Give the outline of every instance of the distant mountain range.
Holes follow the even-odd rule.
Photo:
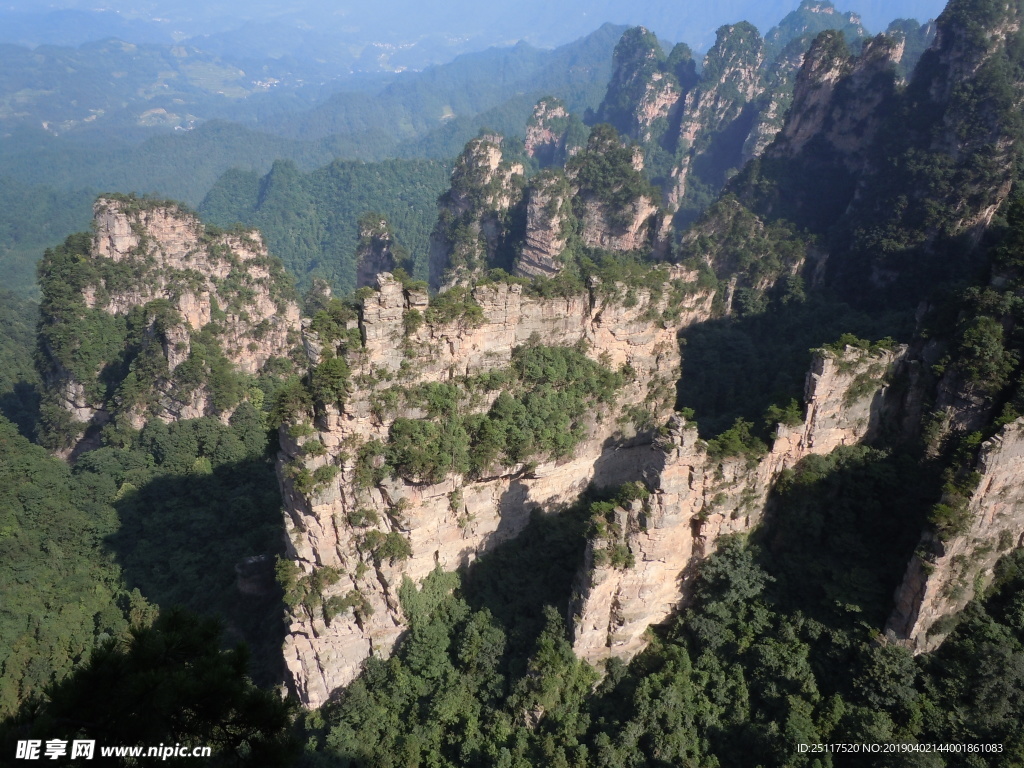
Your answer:
[[[513,4],[481,3],[470,0],[422,4],[391,2],[353,5],[343,8],[322,1],[308,0],[269,3],[195,2],[188,0],[166,3],[113,0],[97,10],[78,0],[58,0],[43,10],[29,0],[12,0],[0,7],[0,41],[30,46],[43,44],[76,45],[114,36],[134,43],[187,43],[224,57],[291,59],[306,66],[357,71],[393,71],[447,61],[457,54],[523,40],[545,47],[560,45],[587,34],[605,22],[631,25],[642,24],[666,39],[686,42],[700,52],[712,46],[718,26],[746,19],[763,31],[798,6],[797,0],[777,0],[762,3],[734,0],[712,3],[681,3],[659,0],[638,3],[609,0],[554,4],[533,0]],[[894,3],[877,0],[860,0],[846,4],[873,31],[883,30],[894,18],[916,18],[923,21],[938,15],[943,5],[937,0],[902,0]]]

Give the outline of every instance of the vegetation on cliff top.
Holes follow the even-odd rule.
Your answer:
[[[281,368],[291,368],[286,358],[267,365],[268,382],[240,374],[225,356],[221,345],[228,311],[245,321],[258,293],[264,293],[283,310],[295,293],[279,262],[268,256],[258,256],[244,263],[228,246],[233,236],[246,240],[248,232],[225,233],[215,228],[204,229],[201,238],[211,260],[229,266],[224,279],[204,275],[195,269],[158,267],[147,249],[153,245],[148,234],[135,222],[140,239],[139,252],[120,262],[93,254],[93,237],[88,232],[69,236],[62,245],[47,250],[38,268],[41,293],[37,364],[47,381],[71,381],[81,388],[80,405],[105,408],[116,418],[131,413],[149,414],[164,396],[185,404],[200,387],[208,390],[214,409],[225,414],[247,397],[251,387],[272,388]],[[62,399],[70,395],[52,384],[44,390],[39,422],[40,439],[50,448],[66,448],[78,432]],[[223,309],[212,296],[210,322],[201,329],[189,329],[171,302],[187,292],[199,295],[211,287],[225,303]],[[148,291],[160,283],[167,284],[170,298],[157,298],[116,313],[109,310],[110,300]],[[146,210],[168,207],[180,212],[175,204],[132,196],[111,196],[131,218]],[[167,358],[182,341],[170,341],[172,329],[186,334],[189,355],[171,372]],[[269,328],[269,320],[246,331],[252,349]],[[262,280],[249,272],[252,267],[268,270],[270,279]]]
[[[611,404],[625,377],[588,357],[576,348],[526,345],[513,351],[511,367],[506,371],[495,371],[455,384],[425,384],[412,391],[386,390],[378,398],[377,410],[396,409],[403,405],[426,409],[426,419],[399,418],[392,422],[386,452],[388,468],[409,480],[438,482],[451,473],[480,476],[497,464],[514,465],[532,459],[568,457],[586,434],[587,420],[598,406]],[[472,404],[487,392],[500,391],[485,412]]]

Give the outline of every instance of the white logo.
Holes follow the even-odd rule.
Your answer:
[[[71,759],[80,757],[87,759],[93,759],[95,750],[95,740],[75,740],[72,745]]]
[[[40,755],[40,749],[42,744],[41,740],[34,740],[22,741],[20,740],[17,742],[16,759],[32,760],[39,759]]]

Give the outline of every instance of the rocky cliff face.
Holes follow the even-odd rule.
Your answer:
[[[662,621],[686,602],[689,587],[702,559],[714,551],[716,540],[723,534],[747,531],[762,521],[770,489],[780,473],[810,454],[828,454],[839,446],[871,441],[876,437],[884,418],[900,404],[885,383],[906,354],[905,348],[873,354],[849,347],[840,355],[821,350],[815,358],[805,385],[805,417],[802,425],[779,425],[775,442],[767,456],[710,456],[707,445],[697,437],[696,429],[677,414],[669,423],[668,431],[637,461],[638,475],[651,494],[648,498],[617,509],[603,536],[590,540],[583,570],[580,575],[571,623],[575,653],[594,664],[610,657],[629,659],[646,645],[645,629]],[[617,548],[621,555],[617,564],[607,554]]]
[[[575,222],[572,210],[572,189],[561,172],[545,172],[532,179],[527,191],[526,229],[522,246],[515,262],[515,274],[522,277],[552,276],[558,273],[564,265],[561,256],[567,245],[571,227]]]
[[[897,65],[903,55],[904,42],[881,35],[866,42],[860,56],[851,56],[841,36],[834,32],[824,32],[816,38],[807,54],[795,84],[790,117],[768,155],[773,158],[790,158],[802,153],[810,139],[817,139],[814,152],[830,151],[851,171],[863,171],[865,166],[865,154],[881,124],[882,103],[894,95],[897,79]]]
[[[643,155],[638,146],[624,143],[612,126],[595,126],[584,149],[566,164],[566,172],[574,193],[572,210],[578,223],[576,227],[580,241],[586,246],[613,251],[664,251],[665,216],[660,215],[657,192],[642,175]]]
[[[541,299],[519,284],[481,279],[485,267],[512,267],[519,277],[552,276],[588,248],[649,253],[664,228],[656,194],[640,172],[639,153],[610,126],[597,125],[586,148],[524,186],[522,170],[504,159],[499,137],[485,136],[470,143],[457,165],[433,241],[431,281],[449,287],[431,302],[425,291],[381,273],[375,291],[336,336],[321,336],[312,324],[305,335],[318,401],[283,429],[279,470],[288,516],[294,610],[285,651],[294,689],[304,703],[316,707],[358,674],[365,657],[389,654],[404,631],[399,589],[437,568],[456,568],[522,531],[534,509],[559,510],[591,482],[608,486],[640,482],[648,495],[614,510],[591,538],[571,618],[575,651],[592,662],[633,655],[644,646],[644,631],[685,604],[693,576],[722,534],[748,530],[769,515],[769,492],[778,475],[807,456],[876,438],[884,419],[910,420],[911,409],[886,383],[893,369],[906,365],[905,350],[821,353],[808,377],[803,423],[779,426],[773,445],[764,455],[725,456],[722,445],[703,443],[681,417],[670,415],[680,327],[710,317],[713,295],[692,285],[679,293],[681,317],[669,321],[664,293],[591,281],[586,292]],[[663,58],[640,29],[617,58],[617,79],[601,112],[664,164],[660,150],[683,150],[674,171],[676,204],[682,200],[690,173],[705,161],[723,181],[736,157],[756,155],[782,130],[767,153],[778,169],[823,148],[826,166],[841,172],[840,211],[881,176],[868,160],[888,119],[932,91],[959,99],[934,72],[906,103],[896,87],[901,41],[875,38],[856,59],[826,32],[806,56],[796,46],[778,61],[779,97],[765,98],[765,46],[751,27],[724,27],[699,83],[684,87],[671,57]],[[992,537],[1009,547],[1024,534],[1016,522],[1017,433],[1008,428],[999,443],[985,449],[979,471],[983,484],[969,502],[978,530],[943,542],[928,562],[912,564],[890,629],[914,645],[936,618],[962,605],[963,585],[991,567]],[[721,281],[720,306],[753,315],[765,309],[772,286],[788,281],[792,299],[804,292],[799,273],[813,250],[766,204],[753,213],[736,197],[726,197],[683,242],[685,254],[704,261]],[[580,355],[618,375],[615,400],[593,401],[567,430],[577,437],[570,450],[517,456],[493,451],[475,464],[463,455],[472,431],[472,450],[485,455],[492,414],[521,408],[515,375],[523,351],[542,347]],[[529,150],[535,157],[560,151],[559,107],[543,102],[532,123]],[[946,71],[970,69],[941,38],[925,63]],[[935,153],[956,131],[956,121],[936,123],[926,145]],[[795,209],[832,185],[833,178],[817,176],[803,190]],[[964,222],[990,206],[987,196],[964,205]],[[781,123],[789,82],[794,84],[790,119]],[[672,266],[671,276],[693,284],[697,276]],[[1009,23],[993,51],[1018,31]],[[961,162],[959,143],[942,149]],[[650,425],[669,424],[657,439]]]
[[[1024,90],[1020,72],[1020,8],[1015,4],[980,5],[968,0],[953,0],[937,22],[934,43],[924,52],[905,87],[898,84],[932,30],[894,25],[892,34],[867,41],[860,56],[852,57],[834,32],[819,34],[797,78],[792,108],[777,142],[764,151],[768,162],[750,165],[731,186],[758,215],[784,218],[820,235],[830,258],[823,279],[839,291],[860,291],[863,274],[871,275],[873,290],[889,288],[893,298],[923,299],[921,287],[948,278],[964,251],[960,237],[977,242],[1012,188],[1011,168],[1021,145],[1017,117]]]
[[[282,265],[270,258],[259,232],[252,230],[235,233],[208,233],[199,218],[169,204],[136,211],[131,203],[101,197],[94,206],[94,247],[92,256],[102,277],[84,288],[85,306],[124,316],[133,308],[157,299],[167,299],[180,314],[185,327],[192,332],[212,322],[216,313],[223,353],[235,367],[248,374],[257,373],[272,356],[286,356],[290,348],[288,333],[298,330],[298,307],[289,294]],[[133,273],[122,286],[113,283],[114,274],[102,275],[105,260],[123,266],[119,278],[129,271]],[[178,359],[188,357],[177,350]]]
[[[945,153],[957,160],[957,191],[949,195],[960,201],[966,198],[971,203],[960,208],[954,230],[971,232],[978,238],[1008,196],[1013,180],[1007,169],[1019,150],[1021,138],[1015,120],[1024,92],[1024,80],[1009,73],[1020,71],[1023,11],[1019,3],[997,3],[980,8],[968,2],[951,2],[937,21],[935,42],[923,56],[915,77],[919,89],[914,95],[919,100],[913,107],[931,111],[940,128],[929,132],[929,151]],[[989,163],[1003,172],[985,173],[974,166],[979,162]],[[986,103],[986,109],[978,109],[979,103]]]
[[[356,281],[356,288],[375,286],[377,274],[384,272],[393,272],[398,265],[393,251],[394,239],[387,220],[379,217],[361,219],[359,226],[359,243],[356,255],[357,268]]]
[[[674,380],[679,363],[676,329],[648,319],[661,311],[666,300],[638,291],[635,305],[626,308],[596,283],[588,293],[556,299],[530,298],[519,285],[500,284],[475,288],[471,298],[480,309],[476,320],[439,318],[428,308],[426,295],[381,275],[378,292],[364,303],[357,322],[366,345],[347,356],[352,369],[351,390],[343,407],[324,407],[311,429],[285,430],[280,468],[289,520],[292,555],[301,570],[300,583],[321,585],[319,606],[295,611],[284,651],[295,689],[305,704],[316,706],[357,675],[366,656],[388,653],[404,631],[397,591],[405,577],[418,581],[435,567],[455,568],[521,531],[534,509],[554,510],[574,500],[590,481],[613,486],[635,477],[639,457],[648,455],[651,433],[638,431],[631,418],[646,423],[664,422],[674,401]],[[554,346],[583,345],[589,356],[611,370],[629,371],[612,408],[597,405],[580,423],[581,439],[570,455],[505,466],[500,461],[473,477],[456,473],[420,478],[403,477],[384,468],[385,446],[402,418],[426,419],[430,406],[409,397],[423,384],[444,383],[459,389],[460,413],[484,413],[499,394],[474,391],[464,378],[507,371],[515,348],[538,343]],[[685,302],[681,325],[708,317],[712,296],[694,291]],[[304,491],[295,480],[303,471],[330,479]],[[407,321],[412,312],[425,313],[428,321],[412,329]]]
[[[651,197],[639,195],[622,207],[594,197],[585,200],[580,222],[581,241],[587,246],[615,251],[636,251],[655,250],[657,235],[662,229],[656,218],[658,207]]]
[[[519,202],[522,196],[523,168],[520,164],[505,162],[502,152],[502,136],[489,134],[469,142],[456,162],[449,191],[440,200],[439,221],[431,237],[429,270],[431,286],[436,287],[466,284],[473,275],[495,259],[504,237],[503,221],[510,208]]]
[[[808,43],[803,39],[798,39],[785,46],[772,62],[765,66],[764,75],[765,88],[755,97],[753,109],[757,112],[752,127],[743,142],[740,163],[744,164],[753,158],[760,157],[782,129],[792,106],[794,88],[797,76],[801,69],[808,49]]]
[[[763,88],[761,70],[764,59],[763,41],[755,28],[746,23],[721,27],[718,31],[716,42],[705,58],[700,84],[685,97],[677,141],[678,153],[684,153],[681,162],[672,169],[672,184],[666,195],[670,204],[678,205],[684,196],[694,157],[708,149],[712,137],[730,130],[746,138],[753,124],[754,113],[752,106],[748,107]]]
[[[682,99],[697,81],[694,62],[687,46],[680,44],[666,58],[655,35],[642,27],[635,27],[624,33],[614,52],[614,71],[605,97],[597,113],[597,121],[610,123],[621,133],[642,144],[660,139],[667,131],[674,118]]]
[[[270,258],[257,231],[223,233],[207,230],[195,216],[172,204],[155,204],[130,198],[99,198],[94,207],[94,232],[88,244],[74,237],[44,260],[44,308],[41,342],[48,393],[65,412],[82,425],[103,424],[118,412],[138,428],[151,415],[168,421],[230,412],[232,397],[221,397],[214,383],[219,359],[236,371],[255,376],[273,358],[286,358],[298,342],[299,310],[280,262]]]
[[[570,114],[562,101],[554,98],[545,98],[538,102],[526,127],[525,150],[528,156],[535,158],[541,167],[560,166],[581,148],[582,140],[585,136],[585,126],[574,116]]]
[[[955,616],[990,583],[996,561],[1010,550],[1024,545],[1024,440],[1024,417],[1004,427],[982,446],[976,464],[977,486],[966,501],[946,495],[942,503],[964,517],[959,527],[944,538],[933,531],[926,532],[896,594],[896,606],[886,628],[889,633],[916,653],[932,651],[939,646],[955,625]]]
[[[500,268],[522,277],[553,276],[579,254],[580,246],[610,251],[663,253],[668,244],[668,220],[657,204],[658,192],[643,178],[643,153],[637,145],[626,143],[612,127],[596,126],[584,147],[569,156],[564,169],[550,167],[525,183],[521,165],[504,162],[501,151],[502,137],[492,136],[471,141],[456,165],[450,190],[440,200],[439,221],[431,240],[431,284],[447,287],[468,285],[489,269]],[[542,115],[561,115],[560,108],[544,100],[537,108]],[[537,122],[534,138],[539,140],[541,122]],[[540,143],[529,145],[537,152]]]

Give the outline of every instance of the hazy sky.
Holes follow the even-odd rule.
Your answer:
[[[541,45],[559,45],[591,32],[605,22],[647,25],[668,41],[685,41],[702,50],[714,41],[714,31],[719,25],[748,19],[764,33],[797,5],[800,0],[640,0],[563,0],[557,4],[547,0],[455,0],[419,2],[388,0],[328,2],[324,0],[71,0],[53,0],[43,3],[32,0],[0,0],[0,11],[37,15],[67,9],[91,13],[93,20],[69,31],[66,17],[62,27],[51,17],[54,32],[43,25],[19,26],[16,40],[0,31],[0,39],[18,42],[68,42],[67,35],[100,36],[107,24],[110,36],[179,39],[232,31],[248,23],[250,27],[268,23],[336,35],[340,46],[370,42],[411,43],[427,38],[479,43],[472,48],[525,40]],[[938,15],[945,4],[936,0],[837,0],[838,9],[858,12],[870,32],[882,31],[893,18],[908,17],[924,21]],[[65,36],[47,39],[48,34]]]

